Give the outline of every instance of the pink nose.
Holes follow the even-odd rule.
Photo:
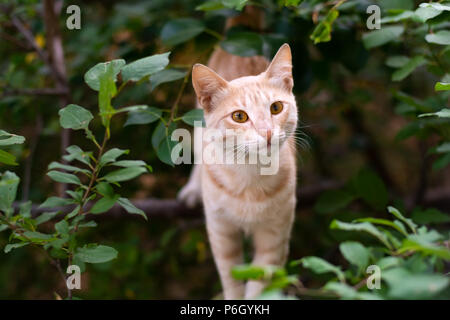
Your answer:
[[[258,132],[262,137],[266,137],[268,143],[270,144],[272,135],[272,131],[269,127],[269,129],[265,128],[263,129],[259,129]]]

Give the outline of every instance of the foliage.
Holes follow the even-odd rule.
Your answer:
[[[340,187],[326,190],[311,207],[300,202],[291,247],[292,262],[285,268],[252,266],[237,267],[233,273],[239,279],[262,278],[269,282],[266,298],[304,297],[358,299],[448,298],[448,248],[448,213],[426,205],[424,195],[431,185],[443,188],[450,160],[449,121],[450,56],[448,26],[449,6],[447,1],[424,3],[410,0],[380,1],[260,0],[255,3],[266,11],[265,29],[262,33],[245,26],[234,27],[222,34],[225,19],[234,16],[255,2],[222,0],[196,1],[157,0],[110,4],[95,2],[82,4],[83,25],[81,30],[63,30],[72,102],[83,105],[70,104],[61,110],[60,96],[9,95],[24,88],[44,88],[52,81],[49,69],[36,53],[23,45],[24,37],[8,24],[8,18],[2,14],[2,27],[16,37],[17,41],[5,41],[0,51],[7,58],[1,62],[0,89],[1,128],[27,137],[25,145],[22,137],[0,130],[0,157],[0,163],[17,166],[1,174],[0,209],[4,218],[0,231],[15,229],[9,238],[3,231],[0,240],[7,255],[2,256],[0,284],[4,288],[3,297],[36,297],[55,290],[54,274],[43,275],[34,289],[36,279],[9,277],[19,264],[23,275],[41,264],[41,259],[25,248],[33,246],[46,250],[51,260],[64,266],[74,262],[93,264],[88,271],[97,273],[90,280],[91,288],[78,294],[86,298],[211,297],[219,291],[220,287],[203,228],[181,218],[168,221],[153,219],[152,223],[105,221],[98,225],[85,214],[107,212],[115,203],[133,214],[143,215],[127,198],[132,197],[173,197],[185,180],[189,168],[169,167],[173,145],[169,135],[177,128],[203,120],[202,111],[192,109],[195,102],[189,80],[192,64],[204,63],[215,45],[240,56],[263,55],[270,59],[281,44],[287,41],[293,49],[295,89],[300,108],[301,129],[308,130],[311,152],[302,151],[301,186],[318,185],[324,177],[343,181]],[[46,50],[46,29],[36,9],[39,3],[34,1],[10,1],[14,6],[13,14],[28,22],[37,44]],[[62,127],[86,134],[83,141],[76,133],[61,162],[55,162],[55,147]],[[368,30],[366,9],[369,4],[378,4],[382,9],[381,30]],[[367,267],[376,263],[382,271],[382,290],[366,289]],[[24,202],[19,208],[16,201],[29,188],[30,197],[49,210],[37,216],[31,214],[32,203]],[[156,175],[147,180],[150,167],[142,160],[120,160],[129,150],[152,163]],[[54,192],[50,180],[71,186],[63,197],[47,197]],[[105,143],[113,136],[115,144],[107,149],[97,139],[104,130]],[[30,187],[25,174],[19,186],[19,172],[31,171]],[[43,132],[31,133],[40,120],[44,120]],[[272,289],[286,288],[287,297]],[[95,117],[90,110],[95,104],[99,109]],[[114,249],[99,243],[114,242]],[[49,162],[48,175],[42,173]],[[398,129],[395,139],[389,134]],[[36,148],[35,135],[41,138]],[[318,274],[311,279],[309,270]]]
[[[267,280],[268,284],[265,291],[277,291],[291,287],[290,294],[295,294],[301,297],[316,297],[350,299],[424,299],[449,298],[450,281],[447,276],[442,274],[444,263],[450,261],[450,250],[445,236],[433,229],[418,225],[410,219],[406,218],[394,207],[388,207],[388,211],[393,215],[394,220],[369,218],[356,219],[349,223],[336,220],[332,221],[330,228],[357,233],[361,232],[370,234],[378,243],[371,245],[366,245],[359,241],[348,240],[341,243],[339,247],[341,255],[345,258],[347,267],[336,266],[319,257],[311,256],[289,262],[288,268],[303,276],[305,270],[309,270],[316,274],[331,274],[327,281],[318,289],[310,289],[303,286],[298,276],[284,268],[271,266],[241,265],[233,269],[233,276],[237,279]],[[380,275],[380,287],[368,287],[376,284],[374,271]],[[297,266],[303,266],[302,271]]]
[[[116,109],[112,106],[111,101],[123,87],[116,89],[117,76],[121,73],[123,81],[137,81],[163,69],[168,63],[167,54],[155,55],[127,64],[122,59],[98,64],[86,73],[84,79],[89,86],[98,92],[99,115],[105,129],[103,141],[100,145],[88,126],[94,118],[91,112],[81,106],[70,104],[59,111],[60,124],[64,129],[83,130],[86,136],[97,148],[97,154],[91,151],[85,151],[76,145],[69,146],[63,163],[53,162],[49,165],[47,175],[54,181],[75,186],[65,191],[69,198],[51,196],[39,206],[51,210],[33,218],[31,211],[31,202],[22,203],[17,214],[13,206],[19,182],[17,175],[7,170],[1,177],[0,183],[1,189],[0,206],[1,214],[0,227],[2,231],[11,230],[10,243],[5,246],[4,252],[7,253],[14,249],[29,245],[39,247],[45,251],[52,264],[56,265],[64,280],[65,276],[61,268],[61,260],[66,260],[66,266],[74,264],[84,270],[85,263],[104,263],[116,258],[118,253],[114,248],[94,243],[81,245],[78,240],[78,235],[83,228],[94,227],[98,225],[93,221],[86,221],[87,214],[99,214],[109,211],[116,203],[132,214],[137,214],[147,219],[145,213],[115,191],[114,186],[121,187],[121,183],[135,178],[152,169],[142,160],[117,160],[130,151],[114,148],[107,150],[106,145],[110,137],[110,126],[112,117],[116,114],[126,112],[146,111],[148,106],[135,106]],[[1,131],[4,136],[3,145],[22,143],[24,138]],[[50,233],[40,231],[38,226],[54,218],[59,219],[54,225],[54,231]],[[67,208],[69,213],[62,217],[63,208]],[[119,167],[119,169],[107,170],[113,167]],[[71,298],[70,289],[67,297]],[[77,161],[82,166],[76,166]],[[76,162],[72,165],[66,164]]]

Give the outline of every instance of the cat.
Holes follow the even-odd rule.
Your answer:
[[[196,164],[187,185],[180,191],[179,198],[191,206],[202,200],[205,212],[207,231],[214,258],[220,277],[225,299],[255,298],[264,290],[265,282],[250,280],[246,284],[233,278],[231,274],[232,267],[243,263],[242,234],[252,235],[254,251],[253,265],[283,265],[287,257],[291,230],[294,219],[296,200],[296,152],[293,138],[297,124],[297,105],[293,94],[292,57],[289,45],[284,43],[270,63],[263,57],[244,58],[231,55],[220,49],[214,53],[209,63],[218,73],[203,65],[197,64],[193,67],[192,80],[199,107],[203,108],[206,127],[222,130],[237,129],[244,137],[244,149],[234,145],[234,151],[241,150],[246,158],[252,150],[252,146],[266,145],[270,148],[272,141],[279,143],[279,168],[275,175],[261,175],[260,170],[261,164]],[[197,141],[198,134],[194,132],[195,144],[205,147],[202,141]]]

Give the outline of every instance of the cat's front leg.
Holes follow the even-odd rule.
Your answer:
[[[193,208],[202,202],[201,187],[201,169],[200,164],[195,164],[193,168],[189,179],[187,183],[181,190],[177,195],[177,199],[185,203],[189,208]]]
[[[231,274],[231,269],[236,265],[243,263],[242,233],[238,228],[226,219],[220,216],[224,213],[212,212],[206,206],[207,228],[208,236],[216,265],[219,273],[222,285],[224,298],[228,300],[233,299],[242,299],[244,296],[245,287],[243,282],[234,279]]]
[[[269,223],[265,223],[258,226],[253,230],[253,236],[254,256],[252,264],[261,266],[270,265],[274,265],[283,266],[286,261],[289,249],[290,234],[294,215],[293,209],[286,218],[278,221],[273,221]],[[267,284],[263,281],[255,281],[251,280],[246,283],[245,296],[246,299],[253,299],[260,295],[264,288]]]

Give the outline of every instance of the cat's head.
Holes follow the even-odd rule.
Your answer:
[[[225,133],[226,129],[233,129],[240,135],[246,146],[247,152],[251,152],[257,147],[271,145],[267,142],[275,142],[280,145],[289,137],[294,135],[297,123],[297,108],[295,98],[292,92],[293,85],[292,70],[292,57],[290,48],[288,44],[284,44],[279,49],[266,71],[256,76],[241,77],[231,81],[227,81],[209,68],[198,63],[194,66],[192,76],[193,85],[199,102],[203,108],[207,128],[218,129]]]

